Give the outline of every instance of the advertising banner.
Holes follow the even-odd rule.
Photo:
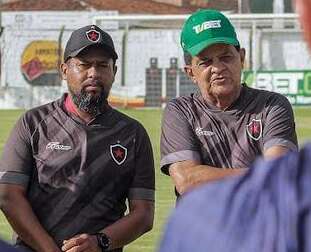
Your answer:
[[[292,71],[260,71],[256,72],[250,71],[244,71],[244,79],[247,84],[256,88],[261,89],[272,91],[283,94],[285,96],[286,96],[292,105],[311,105],[311,71],[306,70],[304,71],[300,70],[296,71],[290,70]]]

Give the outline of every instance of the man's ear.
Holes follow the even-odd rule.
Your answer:
[[[66,63],[62,63],[60,66],[60,68],[61,76],[63,80],[67,80],[67,76],[68,66]]]
[[[245,59],[245,55],[246,53],[245,48],[241,48],[239,52],[240,56],[241,64],[242,66],[242,70],[244,67]]]
[[[184,70],[188,77],[189,77],[196,85],[197,81],[193,73],[192,67],[190,65],[186,65],[184,68]]]
[[[113,70],[115,76],[117,72],[117,66],[115,64],[113,68],[115,68]]]

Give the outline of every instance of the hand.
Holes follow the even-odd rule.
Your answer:
[[[81,252],[79,251],[88,252],[101,252],[101,250],[99,246],[98,247],[98,242],[96,237],[95,235],[83,234],[79,234],[67,240],[64,240],[63,242],[62,251],[73,252]]]

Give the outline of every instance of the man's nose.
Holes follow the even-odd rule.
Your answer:
[[[225,69],[225,65],[221,60],[217,59],[216,59],[214,60],[213,61],[212,68],[212,72],[214,73],[218,73],[224,70]]]
[[[100,75],[100,71],[99,66],[95,65],[97,64],[92,64],[88,70],[88,77],[92,77],[92,78],[96,77]]]

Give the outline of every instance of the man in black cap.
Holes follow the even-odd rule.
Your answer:
[[[67,81],[69,94],[64,94],[61,99],[28,111],[19,119],[6,144],[0,162],[0,206],[17,235],[16,245],[30,251],[122,251],[122,247],[134,240],[152,228],[154,212],[154,165],[151,145],[148,135],[140,123],[115,110],[108,105],[107,100],[117,69],[115,64],[118,57],[111,36],[96,26],[92,25],[81,28],[73,32],[66,46],[61,70],[63,79]],[[125,216],[126,200],[128,200],[129,210]]]

